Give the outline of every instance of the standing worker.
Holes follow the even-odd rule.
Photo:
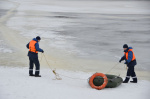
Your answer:
[[[26,46],[29,50],[28,54],[29,58],[29,62],[30,60],[29,65],[30,65],[29,68],[29,76],[41,77],[41,75],[39,75],[40,71],[40,64],[38,58],[38,51],[44,53],[44,52],[40,47],[39,49],[39,45],[38,41],[39,43],[41,39],[38,35],[36,38],[32,38],[34,39],[30,41]],[[35,76],[33,73],[33,67],[35,63],[36,68],[35,72]]]
[[[123,64],[127,64],[128,69],[127,72],[126,79],[122,82],[124,83],[128,83],[128,82],[130,78],[130,75],[133,79],[134,80],[129,82],[133,83],[137,83],[137,78],[134,70],[134,66],[138,63],[136,63],[136,59],[134,54],[132,50],[132,47],[128,47],[128,45],[126,44],[123,45],[124,51],[124,55],[119,61],[121,64],[121,61],[125,60],[125,63]]]

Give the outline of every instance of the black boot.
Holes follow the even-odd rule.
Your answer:
[[[35,77],[41,77],[41,75],[35,75]]]
[[[33,74],[29,74],[29,76],[36,76]]]
[[[128,83],[128,82],[130,78],[125,77],[127,78],[122,82],[124,83]]]
[[[133,81],[129,81],[132,83],[137,83],[137,78],[135,78],[137,77],[133,78]]]

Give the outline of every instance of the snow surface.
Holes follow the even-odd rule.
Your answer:
[[[76,78],[81,78],[79,79],[71,79],[66,77],[62,76],[62,80],[52,80],[55,78],[53,74],[50,70],[51,69],[41,69],[42,78],[37,78],[28,76],[28,68],[20,68],[16,67],[14,68],[1,66],[0,69],[0,99],[95,99],[99,98],[106,99],[112,99],[110,98],[117,99],[149,99],[150,94],[149,96],[150,86],[149,88],[150,82],[148,81],[141,80],[136,84],[129,83],[127,84],[123,84],[116,88],[106,88],[102,90],[100,90],[92,89],[89,85],[86,79],[87,79],[93,74],[91,73],[87,73],[78,71],[78,72],[59,70],[57,72],[64,75]],[[82,79],[84,80],[79,80]]]
[[[69,12],[86,13],[99,13],[104,14],[102,13],[113,14],[145,14],[149,13],[149,2],[141,1],[114,1],[116,0],[109,2],[111,1],[106,1],[102,0],[96,1],[90,0],[86,1],[72,0],[38,0],[9,0],[15,2],[20,3],[20,6],[16,9],[19,11],[29,10],[30,11],[31,9],[36,11],[40,11],[57,12]]]
[[[2,0],[0,2],[0,9],[8,9],[8,10],[12,8],[13,7],[15,6],[10,2]]]
[[[3,41],[4,40],[0,40],[0,52],[3,53],[12,53],[13,52],[10,48],[6,47],[6,46]]]

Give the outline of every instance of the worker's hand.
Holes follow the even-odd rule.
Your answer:
[[[44,51],[41,52],[44,53]]]
[[[123,63],[126,64],[127,64],[127,62]]]
[[[120,64],[122,60],[119,60]]]

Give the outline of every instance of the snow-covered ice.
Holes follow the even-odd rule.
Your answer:
[[[58,70],[57,73],[58,73],[75,78],[80,78],[78,79],[71,79],[60,75],[62,78],[62,80],[52,80],[55,78],[53,73],[51,72],[49,68],[45,69],[41,69],[42,78],[29,77],[27,73],[28,72],[28,68],[9,67],[5,67],[1,66],[0,69],[0,99],[94,99],[98,98],[109,99],[113,98],[114,99],[149,99],[150,95],[149,96],[150,87],[148,87],[150,83],[149,81],[141,80],[136,84],[129,83],[127,84],[121,84],[119,87],[115,88],[106,88],[102,90],[100,90],[92,89],[89,85],[86,79],[87,79],[93,74],[91,73],[87,73],[78,71],[74,72],[62,70]]]
[[[7,26],[12,29],[18,31],[21,35],[31,39],[39,34],[43,39],[47,39],[48,46],[51,48],[55,48],[59,50],[67,52],[76,56],[79,58],[85,58],[92,59],[101,60],[101,59],[109,61],[119,61],[115,56],[121,57],[123,53],[122,52],[122,45],[127,43],[132,46],[137,58],[138,63],[137,67],[141,69],[145,68],[150,70],[149,64],[149,55],[146,53],[141,53],[141,50],[145,52],[149,52],[149,43],[150,35],[149,37],[150,32],[149,28],[150,24],[149,20],[150,16],[149,15],[150,11],[148,10],[150,2],[148,1],[107,1],[95,0],[97,1],[83,0],[80,1],[76,0],[47,0],[42,1],[40,0],[13,0],[17,7],[14,14],[6,23]]]
[[[13,52],[10,48],[6,47],[6,43],[5,45],[3,40],[0,40],[0,52],[3,53],[12,53]]]

